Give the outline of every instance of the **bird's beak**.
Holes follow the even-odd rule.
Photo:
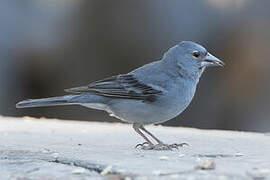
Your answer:
[[[223,66],[226,64],[211,54],[209,53],[207,53],[207,54],[203,59],[200,64],[202,68],[203,67],[218,66]]]

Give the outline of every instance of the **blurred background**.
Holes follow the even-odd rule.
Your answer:
[[[71,106],[25,109],[15,109],[15,105],[18,101],[31,98],[37,98],[64,95],[63,89],[87,84],[93,81],[113,75],[126,73],[140,66],[161,58],[163,53],[176,44],[183,40],[192,40],[205,46],[210,52],[226,62],[226,66],[222,68],[210,68],[202,77],[195,96],[189,108],[178,117],[163,124],[171,126],[187,126],[191,127],[257,131],[265,132],[270,130],[270,78],[270,1],[266,0],[257,1],[253,0],[172,0],[168,1],[156,0],[138,0],[134,1],[118,0],[19,0],[1,1],[0,13],[0,114],[8,116],[28,116],[91,121],[104,121],[117,122],[118,120],[110,117],[104,112],[77,106]]]

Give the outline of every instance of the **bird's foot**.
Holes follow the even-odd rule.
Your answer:
[[[149,150],[154,149],[152,148],[156,145],[151,144],[148,142],[143,142],[145,143],[138,144],[134,147],[136,148],[140,148],[145,150]]]
[[[147,142],[144,142],[144,143],[136,145],[135,149],[136,148],[140,148],[144,150],[156,150],[160,151],[165,150],[169,150],[178,149],[179,147],[188,146],[190,146],[186,143],[182,143],[178,144],[177,143],[171,144],[167,144],[161,143],[154,145]]]
[[[173,148],[178,149],[180,147],[189,146],[189,144],[187,143],[179,143],[181,144],[173,143],[175,144],[166,145],[168,146],[173,149]]]
[[[160,144],[154,145],[153,150],[161,150],[159,151],[165,150],[169,150],[178,149],[179,147],[188,146],[188,145],[187,143],[183,143],[177,144],[178,143],[170,144],[158,143]]]

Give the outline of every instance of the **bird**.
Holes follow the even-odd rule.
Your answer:
[[[200,77],[207,67],[218,66],[224,66],[225,63],[208,52],[203,46],[191,41],[182,41],[169,49],[161,59],[145,65],[134,70],[126,74],[120,74],[96,81],[84,86],[67,89],[64,90],[68,95],[38,99],[30,99],[22,101],[16,104],[16,108],[25,108],[51,106],[66,105],[80,105],[89,108],[106,111],[110,115],[133,125],[133,129],[146,141],[134,147],[149,150],[169,150],[188,144],[184,143],[165,144],[150,132],[143,126],[150,124],[157,124],[165,122],[179,115],[188,107],[194,96]],[[151,140],[146,135],[151,136]]]

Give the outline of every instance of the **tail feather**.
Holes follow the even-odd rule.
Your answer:
[[[16,104],[16,108],[22,108],[39,107],[52,106],[61,105],[65,105],[72,104],[71,102],[70,104],[70,99],[75,96],[71,95],[67,95],[69,96],[53,97],[49,98],[35,99],[31,99],[22,101]]]

